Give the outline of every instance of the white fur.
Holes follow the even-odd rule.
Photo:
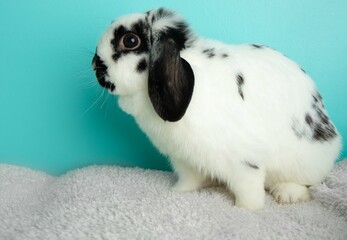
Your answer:
[[[98,54],[109,68],[109,80],[117,86],[113,93],[119,95],[119,105],[126,112],[134,116],[139,126],[147,135],[160,152],[168,156],[179,179],[173,189],[185,191],[198,189],[203,186],[207,178],[217,179],[225,184],[235,194],[237,206],[252,209],[261,209],[264,205],[265,188],[269,189],[280,203],[308,200],[309,192],[305,186],[320,183],[332,168],[341,148],[341,140],[339,136],[324,142],[298,138],[293,132],[293,119],[301,119],[311,107],[312,96],[316,88],[310,77],[302,72],[299,66],[280,53],[269,48],[257,49],[249,45],[229,45],[196,37],[189,48],[181,51],[181,56],[191,64],[195,77],[195,86],[191,102],[183,118],[176,122],[164,122],[154,110],[147,92],[148,69],[142,73],[135,72],[137,62],[145,55],[148,61],[148,55],[129,54],[121,58],[115,63],[111,57],[112,50],[110,43],[114,28],[121,24],[129,27],[140,18],[145,19],[146,14],[139,14],[121,18],[112,24],[103,36],[98,46]],[[237,74],[242,74],[245,82],[243,87],[244,101],[239,95],[236,80]],[[215,58],[209,58],[201,52],[208,48],[214,48]],[[156,28],[161,29],[171,22],[162,20]],[[258,166],[259,170],[249,167],[245,162]],[[220,57],[225,53],[229,54],[227,58]],[[178,21],[176,16],[173,16],[174,21]]]

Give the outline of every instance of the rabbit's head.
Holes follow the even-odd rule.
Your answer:
[[[194,37],[187,25],[176,13],[161,8],[142,14],[134,14],[122,17],[116,21],[112,23],[102,36],[99,43],[94,57],[92,62],[99,84],[106,88],[112,93],[121,96],[130,96],[138,93],[144,91],[148,92],[149,97],[156,112],[162,119],[170,121],[177,121],[182,118],[188,106],[192,96],[194,85],[194,73],[189,63],[180,56],[181,51],[188,47],[194,42]]]

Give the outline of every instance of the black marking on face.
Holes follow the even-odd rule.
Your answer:
[[[139,20],[138,22],[133,24],[131,27],[131,31],[135,33],[140,36],[141,40],[146,39],[146,34],[148,30],[149,27],[148,26],[144,20]],[[148,45],[143,43],[141,51],[142,50],[148,50]],[[145,42],[146,44],[146,41]]]
[[[112,55],[112,59],[116,62],[121,56],[122,55],[121,52],[117,52]]]
[[[105,88],[109,89],[112,93],[115,89],[115,85],[114,84],[110,82],[106,82],[106,84]]]
[[[244,161],[246,165],[254,169],[258,170],[260,168],[258,166],[254,164],[247,161]]]
[[[113,60],[116,62],[121,57],[127,54],[132,53],[138,55],[149,51],[148,43],[147,39],[147,35],[148,27],[144,20],[139,20],[139,21],[135,23],[128,29],[121,25],[117,28],[114,31],[114,37],[111,41],[111,45],[112,45],[114,52],[112,56]],[[124,35],[128,34],[130,33],[135,34],[141,40],[141,44],[137,48],[133,50],[129,49],[122,49],[121,46],[121,39],[122,41]]]
[[[215,53],[214,50],[215,52],[214,48],[212,48],[208,49],[203,50],[203,52],[202,53],[207,55],[208,58],[211,58],[215,56]]]
[[[140,73],[144,72],[147,68],[148,65],[146,59],[144,58],[142,58],[137,65],[137,68],[136,68],[139,73]]]
[[[108,71],[107,73],[108,68],[97,54],[95,54],[92,61],[93,68],[95,72],[97,79],[100,85],[105,88],[110,89],[112,92],[115,88],[115,85],[112,83],[106,80],[107,75],[108,77]]]
[[[226,58],[230,56],[229,55],[225,53],[221,55],[222,58]]]
[[[262,49],[263,47],[263,46],[255,44],[251,44],[251,46],[257,49]]]
[[[243,85],[244,87],[244,79],[242,75],[243,74],[238,74],[236,78],[238,88],[238,92],[242,99],[244,100]]]

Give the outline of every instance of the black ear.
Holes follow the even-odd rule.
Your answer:
[[[193,93],[194,85],[194,73],[189,63],[184,59],[180,57],[180,48],[172,38],[160,37],[162,38],[154,40],[150,53],[150,57],[148,87],[149,96],[155,110],[160,117],[164,120],[170,121],[172,122],[180,120],[184,115],[188,107]]]

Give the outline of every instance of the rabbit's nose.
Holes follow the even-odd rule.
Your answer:
[[[98,55],[94,54],[94,57],[93,57],[91,65],[92,65],[93,70],[96,70],[96,60],[97,56]]]
[[[92,61],[92,66],[94,70],[98,81],[101,86],[106,88],[110,90],[111,92],[115,90],[115,85],[112,83],[106,80],[106,76],[108,76],[108,71],[107,73],[108,68],[97,54],[95,54]]]

